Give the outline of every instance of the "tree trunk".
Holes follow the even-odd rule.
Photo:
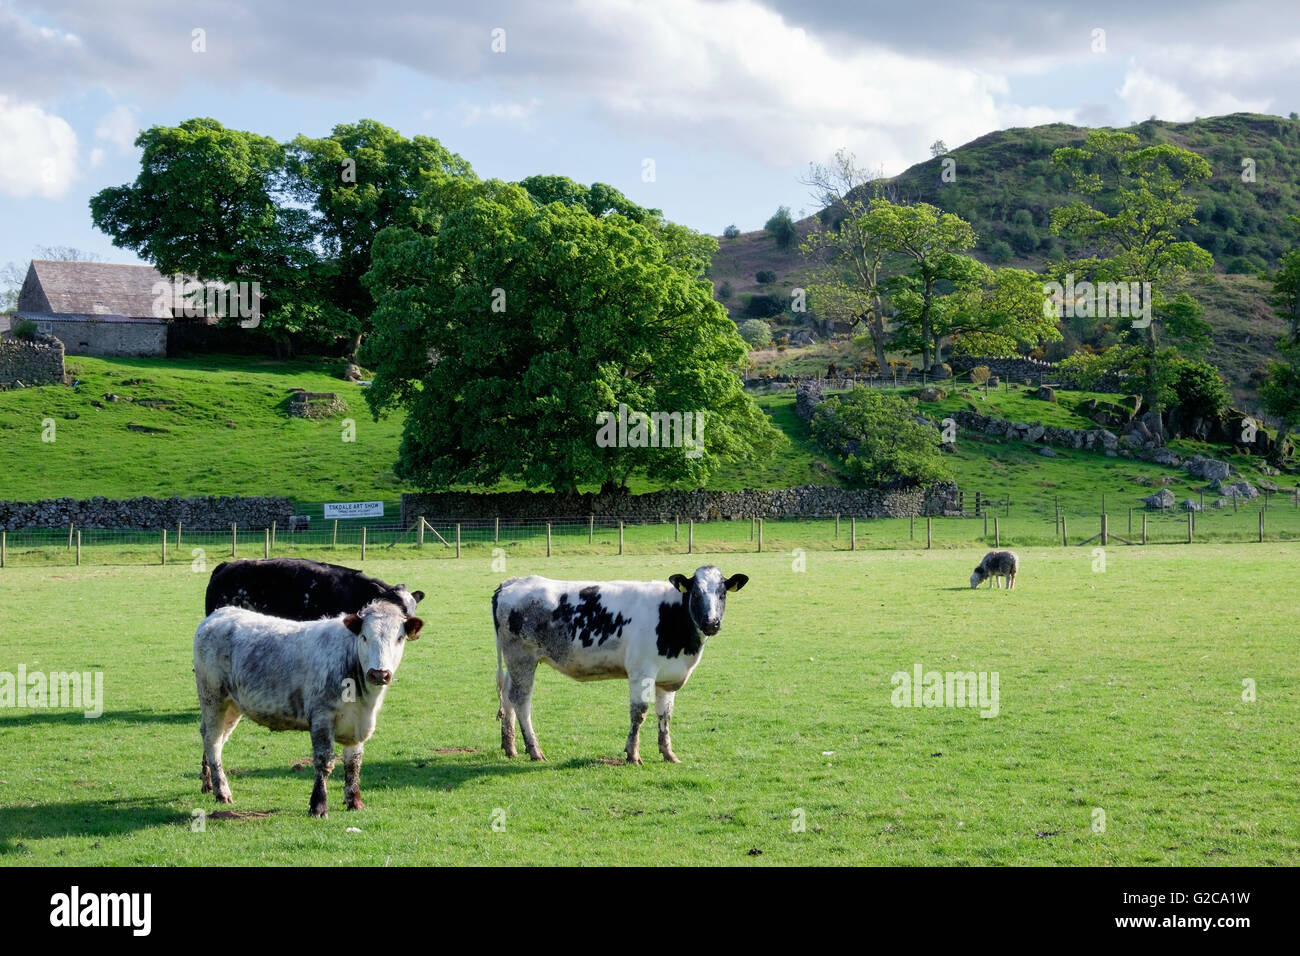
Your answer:
[[[353,336],[346,358],[353,363],[357,363],[357,355],[362,342],[363,334],[360,330]]]

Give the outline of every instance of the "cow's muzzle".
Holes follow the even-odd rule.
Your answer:
[[[721,621],[716,622],[709,622],[701,626],[701,630],[705,635],[710,636],[716,635],[720,631]]]
[[[392,671],[388,670],[370,669],[366,673],[367,680],[371,683],[381,685],[386,685],[391,684],[393,677]]]

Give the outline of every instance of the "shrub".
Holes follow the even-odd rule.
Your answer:
[[[771,326],[761,319],[750,319],[740,324],[738,331],[744,341],[753,349],[768,348],[772,343]]]
[[[988,255],[991,261],[996,265],[1002,265],[1010,261],[1013,257],[1013,251],[1010,245],[1005,241],[999,240],[992,243],[988,249]]]
[[[783,250],[789,250],[797,237],[797,230],[790,214],[789,208],[785,206],[780,206],[777,211],[765,224],[765,230],[772,235],[778,247]]]
[[[1181,360],[1175,363],[1171,385],[1175,398],[1175,403],[1184,415],[1211,419],[1217,418],[1228,405],[1229,399],[1227,388],[1217,368],[1204,361]]]
[[[785,310],[785,300],[778,296],[764,293],[760,293],[750,297],[745,307],[745,314],[750,317],[757,318],[769,318],[782,314]]]
[[[972,383],[976,385],[982,385],[986,383],[991,376],[991,370],[986,366],[980,365],[972,368],[970,372],[970,378]]]
[[[733,287],[729,281],[723,281],[718,289],[718,295],[721,300],[729,300],[733,294]]]
[[[759,270],[755,275],[756,281],[761,284],[771,284],[777,282],[777,273],[773,270]]]
[[[863,485],[916,485],[951,480],[951,474],[939,450],[938,433],[931,427],[917,423],[916,401],[880,390],[857,387],[842,397],[832,397],[816,407],[811,424],[812,436],[828,451],[844,457],[845,471],[852,482]]]
[[[30,341],[34,340],[38,334],[38,329],[37,325],[34,321],[27,319],[21,319],[12,326],[12,333],[15,338]]]
[[[739,229],[734,223],[726,227],[723,232],[724,238],[731,239],[738,238],[741,234]]]

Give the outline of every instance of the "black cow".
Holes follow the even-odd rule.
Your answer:
[[[206,592],[205,613],[210,614],[221,606],[238,606],[275,617],[304,621],[355,613],[372,601],[383,601],[399,606],[409,617],[414,615],[417,603],[425,597],[422,591],[411,592],[403,585],[392,586],[354,569],[302,559],[274,558],[262,560],[241,559],[221,563],[213,572]]]

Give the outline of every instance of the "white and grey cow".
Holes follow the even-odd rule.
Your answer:
[[[653,697],[658,720],[658,747],[665,760],[677,763],[668,731],[676,692],[682,688],[701,659],[704,645],[721,627],[727,593],[740,590],[749,579],[742,573],[726,578],[717,566],[698,567],[693,576],[673,575],[666,581],[558,581],[536,576],[506,580],[497,588],[492,601],[498,653],[498,689],[503,749],[508,756],[516,756],[515,721],[517,717],[528,755],[534,760],[544,760],[531,723],[531,703],[536,667],[540,661],[579,681],[625,678],[629,681],[630,727],[624,750],[629,763],[640,764],[639,731]]]
[[[334,741],[344,744],[346,808],[361,809],[360,776],[364,742],[371,737],[386,692],[401,661],[406,641],[418,639],[423,622],[389,601],[373,601],[357,612],[311,622],[295,622],[228,605],[213,612],[198,627],[194,641],[194,665],[203,737],[202,792],[212,791],[218,803],[233,802],[222,764],[222,749],[243,715],[273,731],[303,730],[310,731],[316,775],[310,802],[311,816],[327,816],[326,781],[334,765]]]
[[[987,579],[991,588],[998,579],[1005,578],[1007,589],[1014,588],[1015,580],[1019,570],[1019,558],[1015,552],[1004,550],[987,552],[970,577],[970,585],[973,590]]]

